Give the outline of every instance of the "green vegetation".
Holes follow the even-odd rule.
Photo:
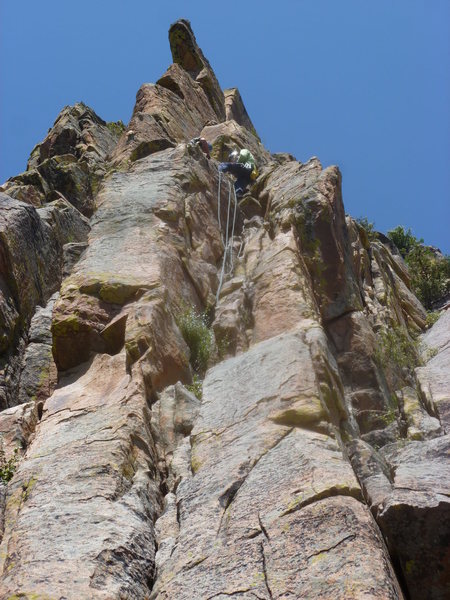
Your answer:
[[[126,127],[122,120],[120,120],[116,122],[110,122],[106,123],[106,126],[112,134],[117,136],[118,137],[125,131]]]
[[[422,360],[423,364],[425,364],[435,357],[439,352],[438,348],[434,347],[429,347],[422,355]]]
[[[207,369],[208,363],[213,347],[213,335],[209,327],[209,321],[206,313],[199,313],[192,307],[190,307],[179,315],[176,319],[177,324],[190,351],[190,359],[191,365],[195,373],[199,375],[203,375]]]
[[[387,427],[388,426],[390,425],[397,420],[397,412],[392,408],[387,411],[381,416],[381,419]]]
[[[411,230],[405,231],[402,226],[398,226],[387,234],[397,247],[405,260],[408,267],[411,279],[411,285],[412,289],[427,310],[431,309],[434,303],[450,291],[450,256],[440,256],[429,247],[423,245],[423,239],[417,239],[411,232]]]
[[[367,217],[360,217],[355,219],[358,225],[360,226],[366,231],[369,241],[373,241],[377,239],[377,235],[374,228],[374,223],[370,222],[369,222]]]
[[[427,310],[431,309],[434,303],[444,296],[450,289],[450,257],[446,256],[441,259],[437,258],[431,250],[423,246],[417,246],[408,255],[406,261],[408,265],[411,278],[411,285],[414,292],[421,301]]]
[[[214,336],[210,329],[211,317],[208,310],[200,313],[192,306],[182,312],[176,317],[176,321],[186,343],[190,350],[190,363],[194,373],[192,384],[185,387],[199,399],[202,399],[202,391],[203,377],[208,365],[214,346]]]
[[[389,329],[380,331],[377,335],[378,343],[375,353],[375,358],[380,365],[384,367],[393,366],[401,369],[406,368],[415,368],[419,363],[418,342],[410,338],[406,331],[402,328],[398,326]]]
[[[423,243],[422,239],[418,240],[412,233],[410,228],[406,232],[402,226],[399,226],[394,229],[387,232],[387,236],[392,240],[400,252],[404,259],[414,247],[419,243]]]
[[[396,394],[391,394],[391,404],[390,406],[381,417],[381,419],[387,427],[398,419],[399,413],[398,399]]]
[[[231,342],[229,334],[230,333],[220,334],[218,336],[216,331],[216,340],[217,352],[219,360],[223,360],[226,356],[230,346]]]
[[[16,448],[12,457],[6,460],[5,453],[2,442],[0,445],[0,481],[4,483],[9,482],[12,478],[17,467],[19,459],[19,450],[20,449]]]
[[[200,400],[202,399],[202,386],[203,382],[198,375],[194,374],[192,384],[188,385],[185,386],[187,390],[193,394]]]
[[[436,323],[440,316],[440,312],[438,311],[432,311],[427,313],[426,320],[426,324],[427,328],[431,327]]]

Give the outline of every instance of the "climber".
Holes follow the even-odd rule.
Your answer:
[[[258,175],[255,159],[248,149],[242,148],[239,153],[236,149],[232,151],[229,157],[230,162],[220,163],[219,166],[219,171],[224,172],[228,172],[235,176],[236,180],[234,185],[237,198],[238,197],[242,197],[247,187]]]
[[[212,144],[208,143],[206,139],[202,137],[196,137],[191,140],[190,140],[189,144],[193,146],[198,145],[207,157],[207,158],[211,158],[210,153],[212,150]]]

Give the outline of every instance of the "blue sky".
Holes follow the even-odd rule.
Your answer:
[[[342,169],[344,204],[349,215],[365,216],[384,232],[400,223],[411,228],[414,234],[450,254],[450,30],[450,0],[254,0],[241,3],[169,0],[99,0],[68,2],[52,0],[0,0],[0,182],[24,170],[32,147],[44,138],[63,106],[82,100],[106,120],[129,120],[140,84],[157,80],[171,62],[167,33],[170,23],[181,17],[190,19],[198,41],[223,87],[237,86],[263,142],[271,152],[285,151],[294,154],[301,162],[316,154],[325,166],[336,164]]]

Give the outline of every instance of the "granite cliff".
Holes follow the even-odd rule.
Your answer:
[[[411,290],[409,273],[396,247],[382,236],[372,236],[344,211],[339,168],[324,168],[316,157],[303,164],[288,154],[271,155],[261,143],[237,89],[222,90],[187,21],[180,20],[168,32],[174,62],[157,82],[140,87],[129,126],[106,123],[84,104],[64,108],[44,141],[32,151],[26,171],[4,183],[0,197],[0,428],[3,464],[12,464],[13,478],[0,484],[0,599],[148,599],[169,600],[318,598],[441,599],[450,597],[450,480],[448,466],[450,403],[450,312],[446,310],[426,334],[426,312]],[[259,175],[245,199],[235,207],[228,177],[219,178],[217,166],[234,146],[250,148],[258,163]],[[208,351],[202,367],[193,358],[196,349],[180,323],[187,314],[199,329]],[[213,145],[211,160],[188,140],[201,134]]]

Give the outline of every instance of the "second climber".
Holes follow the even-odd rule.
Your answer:
[[[238,197],[242,197],[246,189],[252,180],[256,179],[258,173],[255,160],[251,152],[248,149],[242,148],[239,153],[238,150],[233,150],[229,157],[229,162],[224,162],[219,164],[219,171],[230,173],[236,177],[236,180],[234,185],[237,198]]]

